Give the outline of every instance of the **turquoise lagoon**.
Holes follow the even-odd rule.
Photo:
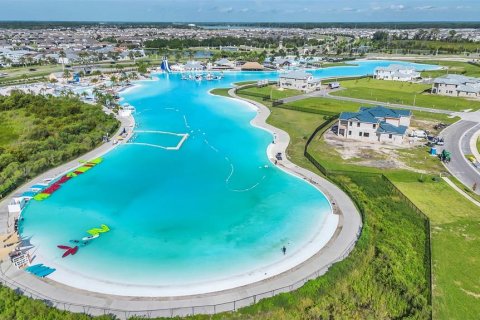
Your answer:
[[[136,108],[135,117],[138,131],[165,131],[190,135],[182,147],[175,152],[136,143],[120,145],[104,157],[104,162],[83,175],[69,181],[47,200],[41,202],[31,201],[23,213],[22,236],[30,238],[35,247],[35,261],[57,268],[51,279],[76,287],[99,292],[130,295],[182,295],[224,289],[265,278],[290,268],[311,256],[325,244],[335,230],[337,221],[325,196],[310,184],[279,169],[270,162],[266,153],[267,146],[272,142],[272,134],[250,125],[257,112],[245,103],[208,94],[212,88],[229,86],[233,82],[277,78],[279,74],[271,72],[229,72],[219,81],[182,81],[179,74],[159,74],[122,94],[123,100]],[[359,62],[357,66],[328,68],[312,71],[316,77],[349,76],[371,74],[376,66],[386,66],[390,61]],[[69,241],[87,236],[86,230],[106,223],[112,230],[80,249],[76,255],[62,259],[57,244],[69,245]],[[133,142],[164,146],[176,146],[182,137],[160,134],[139,132]],[[427,69],[433,66],[413,65],[420,69]],[[286,245],[287,255],[283,255],[281,248]]]

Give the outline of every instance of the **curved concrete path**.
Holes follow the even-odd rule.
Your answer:
[[[278,164],[283,170],[307,180],[324,193],[330,199],[335,214],[339,214],[339,224],[333,238],[322,249],[309,259],[291,270],[264,280],[234,289],[192,296],[147,298],[118,296],[102,294],[80,290],[57,283],[47,279],[40,279],[13,267],[9,262],[5,262],[0,265],[0,274],[2,282],[13,288],[19,288],[25,295],[44,300],[47,303],[60,309],[97,315],[110,313],[122,318],[127,318],[131,316],[162,317],[182,316],[201,313],[210,314],[226,311],[231,311],[254,303],[263,298],[270,297],[279,293],[291,291],[300,287],[307,281],[315,278],[325,273],[332,264],[345,258],[353,248],[360,234],[362,225],[361,217],[356,207],[349,197],[335,185],[321,177],[305,169],[299,167],[285,159]],[[253,101],[247,101],[258,108],[257,117],[252,120],[252,124],[270,131],[274,134],[274,142],[268,148],[268,154],[272,155],[278,152],[284,153],[289,142],[289,137],[287,133],[265,123],[270,113],[269,109],[264,106]]]

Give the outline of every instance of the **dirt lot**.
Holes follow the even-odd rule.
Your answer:
[[[419,153],[421,158],[428,156],[427,151],[428,150],[425,146],[427,140],[412,138],[406,138],[406,141],[401,145],[382,143],[367,142],[348,140],[339,137],[331,131],[324,135],[325,142],[339,153],[343,160],[363,166],[374,167],[384,169],[405,169],[424,173],[428,171],[422,170],[420,166],[412,166],[412,156],[416,158]],[[423,159],[419,159],[419,163]]]

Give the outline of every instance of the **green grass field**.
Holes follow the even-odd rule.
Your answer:
[[[212,94],[226,97],[230,97],[228,93],[229,89],[230,88],[217,88],[210,91]]]
[[[438,65],[447,68],[442,70],[425,71],[421,73],[423,77],[438,77],[450,73],[462,74],[467,76],[480,77],[480,66],[471,64],[466,62],[451,61],[435,60],[420,60],[415,62],[419,63],[432,64]]]
[[[480,263],[480,209],[465,199],[442,180],[435,182],[429,176],[422,184],[418,179],[418,174],[399,173],[388,175],[402,191],[423,211],[428,215],[431,221],[432,235],[432,246],[434,293],[433,305],[434,319],[477,319],[480,312]]]
[[[303,93],[297,90],[287,89],[280,89],[275,85],[269,85],[271,86],[259,87],[253,87],[239,90],[236,94],[251,95],[249,94],[258,95],[263,95],[270,98],[274,100],[282,99],[287,97],[294,96],[302,94]]]
[[[429,85],[404,82],[379,80],[368,78],[354,80],[340,81],[342,87],[347,89],[332,93],[332,95],[372,100],[381,103],[392,103],[418,106],[428,108],[458,111],[469,109],[476,110],[480,109],[480,102],[454,97],[448,97],[429,94],[425,92],[432,87]]]

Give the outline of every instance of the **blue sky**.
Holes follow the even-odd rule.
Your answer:
[[[191,21],[208,22],[218,21],[231,22],[255,22],[259,21],[280,22],[308,22],[394,21],[480,21],[480,0],[400,0],[396,1],[384,0],[373,1],[363,0],[207,0],[52,0],[0,0],[0,20],[40,20],[93,21],[178,21],[187,22]]]

